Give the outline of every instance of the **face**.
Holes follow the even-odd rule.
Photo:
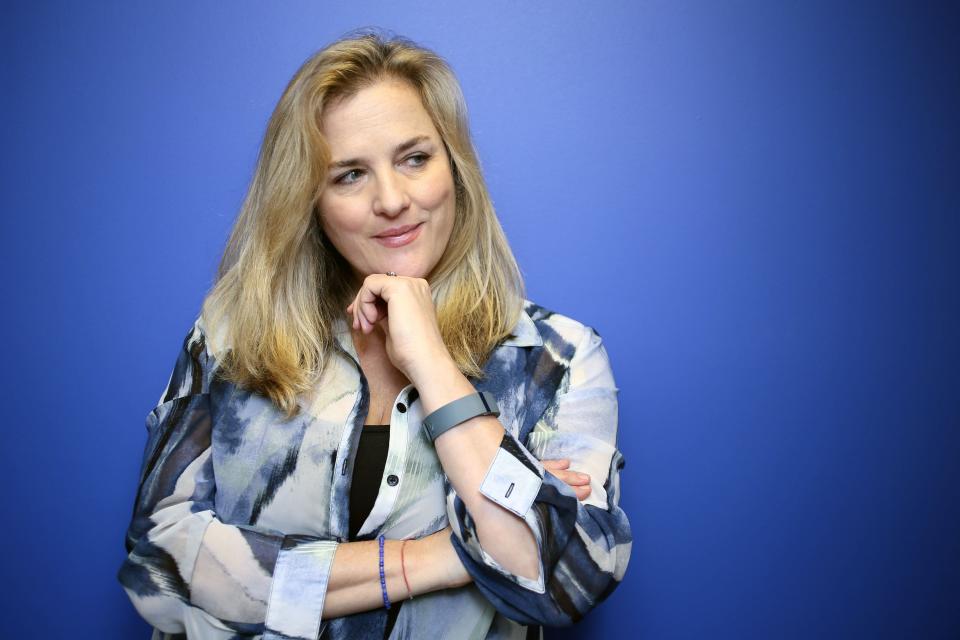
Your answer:
[[[399,80],[385,80],[363,89],[349,97],[327,106],[320,122],[331,151],[331,163],[319,206],[322,229],[333,245],[352,267],[358,280],[370,274],[392,271],[403,276],[426,278],[442,257],[453,228],[455,212],[455,187],[446,150],[438,133],[414,89]]]

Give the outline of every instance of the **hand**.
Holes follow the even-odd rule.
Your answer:
[[[547,469],[554,475],[573,488],[576,495],[579,500],[584,500],[591,494],[590,479],[589,474],[580,473],[568,470],[571,462],[567,459],[558,459],[556,460],[546,460],[542,461],[543,466]]]
[[[417,370],[417,366],[455,366],[441,337],[429,283],[425,279],[379,274],[371,274],[365,278],[355,298],[345,311],[353,317],[353,328],[367,334],[378,328],[385,333],[387,354],[393,364],[416,386],[416,377],[422,373]]]

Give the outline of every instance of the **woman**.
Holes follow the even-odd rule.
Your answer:
[[[527,626],[571,624],[606,597],[622,578],[630,554],[630,525],[618,504],[621,455],[616,448],[617,392],[604,348],[595,330],[525,300],[519,270],[497,221],[470,141],[463,97],[451,70],[438,56],[405,40],[365,35],[336,42],[310,58],[290,81],[268,125],[254,178],[220,266],[217,280],[187,338],[163,396],[147,418],[148,442],[120,580],[140,613],[157,629],[153,637],[373,638],[503,638],[525,636]]]

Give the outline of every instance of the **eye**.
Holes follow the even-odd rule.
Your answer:
[[[346,185],[353,184],[362,177],[363,171],[359,169],[351,169],[351,170],[340,175],[333,181],[337,184]]]
[[[415,167],[420,167],[426,164],[430,157],[428,154],[420,152],[408,156],[405,160],[405,162],[408,166]]]

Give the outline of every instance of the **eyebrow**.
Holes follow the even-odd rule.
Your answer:
[[[403,142],[396,146],[392,154],[396,155],[401,153],[424,141],[428,141],[429,137],[425,135],[418,135]],[[362,158],[350,158],[333,162],[329,165],[330,169],[340,168],[357,165],[362,163]]]

